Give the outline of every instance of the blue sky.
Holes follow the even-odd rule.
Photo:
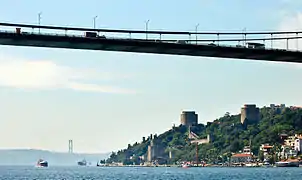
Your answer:
[[[290,105],[302,105],[301,88],[302,66],[295,64],[211,58],[108,52],[18,47],[0,46],[0,123],[0,148],[35,148],[59,151],[68,151],[68,139],[73,139],[75,152],[106,152],[118,150],[152,133],[160,133],[170,128],[174,124],[178,125],[180,113],[184,109],[196,110],[201,122],[211,121],[227,112],[237,114],[244,103],[255,103],[262,106],[272,103],[284,103]],[[93,17],[97,15],[97,27],[102,28],[129,29],[145,29],[145,20],[150,19],[149,30],[166,30],[193,31],[198,22],[200,31],[240,31],[246,27],[248,31],[255,30],[297,30],[302,22],[301,1],[269,0],[264,1],[220,0],[202,0],[172,1],[148,0],[144,1],[90,0],[83,2],[53,0],[49,1],[20,0],[8,1],[0,0],[0,22],[7,22],[36,24],[39,12],[43,12],[41,24],[46,25],[93,27]]]

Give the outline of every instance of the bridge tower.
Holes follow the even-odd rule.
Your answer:
[[[68,152],[72,154],[73,152],[73,140],[69,140],[69,151]]]

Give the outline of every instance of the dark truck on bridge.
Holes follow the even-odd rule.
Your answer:
[[[189,42],[185,40],[177,40],[176,43],[181,44],[187,44]]]
[[[261,43],[247,43],[246,46],[247,48],[260,49],[265,49],[265,45]]]
[[[97,37],[97,33],[95,32],[85,32],[85,37]]]
[[[99,35],[95,32],[85,32],[85,37],[88,37],[92,38],[90,37],[97,38],[102,38],[106,39],[107,38],[103,35],[101,36],[97,36]]]

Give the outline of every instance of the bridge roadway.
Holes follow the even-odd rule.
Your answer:
[[[172,55],[181,55],[194,56],[213,57],[226,58],[259,60],[283,62],[289,62],[302,63],[302,52],[271,49],[261,49],[243,48],[224,46],[216,46],[196,44],[184,44],[167,42],[151,40],[127,39],[92,38],[76,36],[56,35],[37,34],[25,33],[18,34],[13,32],[0,32],[0,45],[25,46],[39,47],[58,48],[92,50],[113,51],[143,53],[165,54]]]

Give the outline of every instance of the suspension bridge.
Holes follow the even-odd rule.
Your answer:
[[[21,46],[76,49],[89,50],[112,51],[139,53],[147,53],[173,55],[200,56],[207,57],[258,60],[266,61],[287,62],[302,63],[302,52],[299,47],[299,41],[302,37],[302,31],[298,31],[244,32],[216,32],[164,31],[130,30],[84,28],[74,27],[47,26],[24,24],[4,23],[0,23],[0,45]]]

